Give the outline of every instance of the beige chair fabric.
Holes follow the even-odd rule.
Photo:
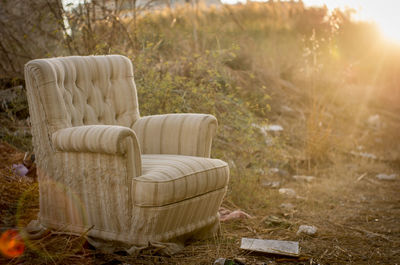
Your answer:
[[[92,244],[99,248],[110,251],[124,249],[131,253],[150,244],[166,246],[167,253],[178,246],[167,242],[179,242],[190,237],[201,237],[214,233],[219,223],[218,209],[224,196],[229,178],[229,168],[225,162],[210,158],[211,143],[217,127],[217,121],[212,115],[198,114],[174,114],[140,117],[131,61],[126,57],[118,55],[103,56],[66,57],[32,60],[25,66],[25,74],[34,148],[36,157],[40,191],[40,212],[37,221],[31,223],[27,230],[31,234],[42,234],[43,229],[56,230],[71,234],[86,233]]]

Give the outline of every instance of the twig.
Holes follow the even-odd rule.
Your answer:
[[[368,234],[385,239],[386,240],[393,243],[399,243],[399,241],[395,241],[389,238],[389,237],[382,234],[381,234],[374,232],[359,228],[351,227],[349,226],[348,228],[356,231]]]
[[[363,173],[363,174],[359,176],[356,180],[356,182],[358,182],[362,180],[367,174],[368,173]]]

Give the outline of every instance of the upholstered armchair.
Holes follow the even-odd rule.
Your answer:
[[[103,56],[77,56],[32,60],[25,65],[25,75],[34,148],[36,156],[40,198],[40,211],[37,219],[28,231],[36,234],[39,229],[54,230],[70,234],[85,234],[98,248],[120,247],[138,249],[154,242],[175,242],[182,239],[212,234],[219,225],[218,209],[225,194],[229,177],[229,168],[225,162],[210,158],[212,139],[216,133],[217,121],[212,115],[200,114],[171,114],[140,117],[131,60],[121,55]]]

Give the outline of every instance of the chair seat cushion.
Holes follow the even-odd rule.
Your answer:
[[[134,178],[132,186],[133,201],[135,205],[145,207],[162,206],[198,196],[213,191],[223,188],[227,185],[229,178],[229,169],[227,164],[220,160],[200,157],[176,155],[163,155],[155,154],[153,155],[142,155],[142,175],[138,177]]]

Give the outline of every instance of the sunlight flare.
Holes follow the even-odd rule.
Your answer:
[[[356,0],[304,0],[305,5],[310,6],[321,6],[325,5],[329,10],[333,10],[337,8],[343,9],[348,8],[355,10],[356,12],[353,16],[355,20],[369,21],[375,23],[379,28],[386,39],[400,43],[400,32],[399,28],[400,22],[400,16],[398,16],[397,11],[400,10],[400,1],[392,0],[381,1],[371,0],[364,1]]]

